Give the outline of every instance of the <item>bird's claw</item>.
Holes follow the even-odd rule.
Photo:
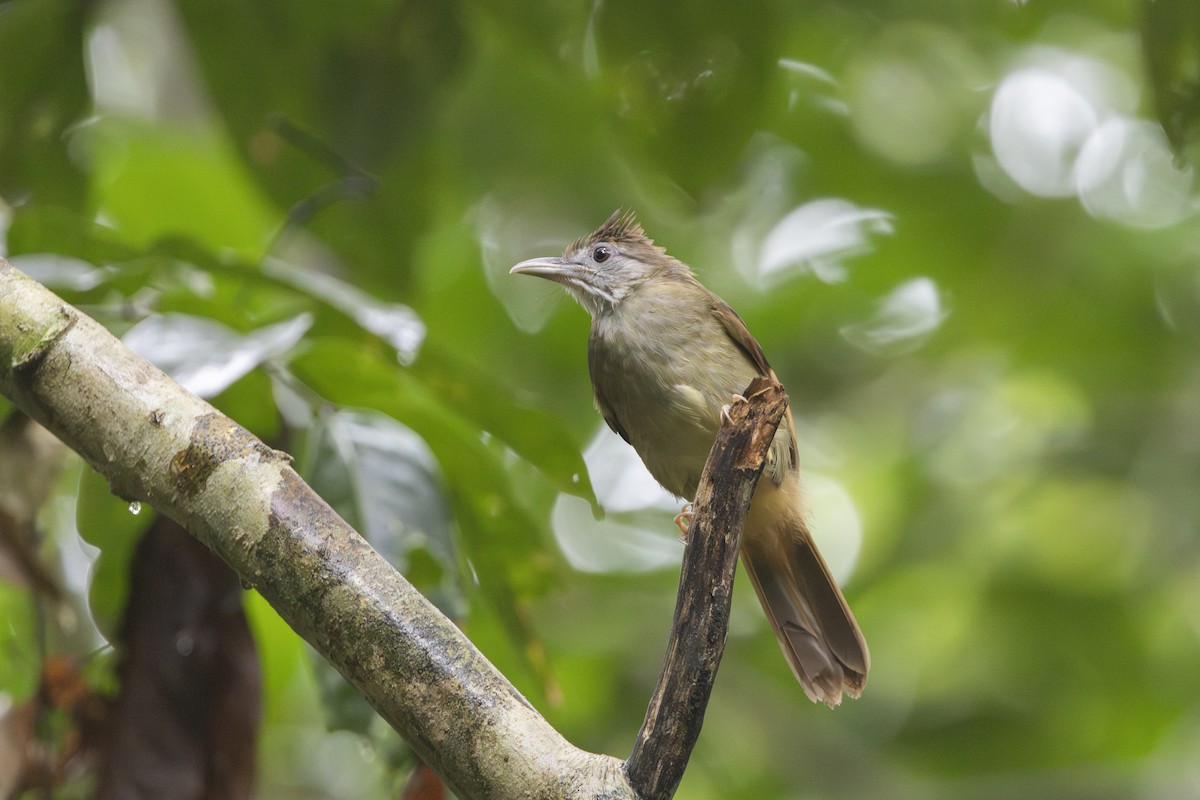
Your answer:
[[[680,513],[675,516],[674,522],[680,531],[679,541],[687,545],[690,526],[693,516],[693,503],[687,503],[681,509]]]
[[[747,398],[740,394],[734,394],[732,397],[733,402],[722,406],[720,415],[723,423],[733,423],[729,412],[735,403],[744,403],[748,402]]]

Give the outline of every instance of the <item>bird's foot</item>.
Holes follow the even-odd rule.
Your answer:
[[[680,513],[674,517],[674,522],[680,531],[679,541],[685,544],[688,542],[688,535],[693,515],[693,503],[686,503],[681,509]]]
[[[720,415],[723,423],[732,423],[730,411],[734,404],[748,402],[747,398],[740,394],[735,394],[731,396],[733,402],[722,406]]]

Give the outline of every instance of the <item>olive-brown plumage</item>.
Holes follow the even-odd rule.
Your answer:
[[[689,267],[653,244],[630,214],[615,213],[595,232],[572,243],[561,258],[532,258],[511,270],[560,282],[592,316],[587,359],[597,407],[608,425],[635,449],[653,476],[670,492],[691,500],[721,422],[721,409],[757,375],[775,376],[758,344],[734,311],[695,279]],[[804,519],[794,424],[789,411],[778,430],[745,524],[741,558],[788,661],[809,697],[835,707],[843,694],[859,697],[869,670],[869,651],[856,621],[811,538]]]

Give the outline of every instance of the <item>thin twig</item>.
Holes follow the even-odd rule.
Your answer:
[[[459,797],[546,800],[634,800],[619,760],[578,750],[557,733],[463,635],[298,477],[286,455],[274,451],[131,351],[104,329],[0,258],[0,393],[75,450],[107,480],[117,496],[153,505],[210,547],[271,604],[286,622],[353,683]]]
[[[759,377],[744,392],[750,402],[733,405],[729,422],[720,429],[699,484],[681,572],[674,622],[660,679],[625,770],[634,789],[643,800],[666,800],[674,796],[697,738],[726,641],[734,575],[746,515],[771,442],[788,403],[784,388],[772,379]]]

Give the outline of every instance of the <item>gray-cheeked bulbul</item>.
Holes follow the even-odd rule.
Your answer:
[[[699,283],[689,267],[653,244],[630,213],[615,212],[598,230],[573,242],[562,256],[523,260],[510,270],[559,282],[592,316],[587,358],[596,405],[610,428],[633,446],[655,479],[674,495],[691,500],[722,420],[722,409],[758,375],[775,376],[760,347],[739,316],[726,303]],[[789,664],[810,698],[836,707],[844,692],[858,698],[865,684],[870,662],[869,651],[854,616],[818,550],[807,527],[800,480],[795,426],[789,410],[776,433],[745,524],[740,556]]]

